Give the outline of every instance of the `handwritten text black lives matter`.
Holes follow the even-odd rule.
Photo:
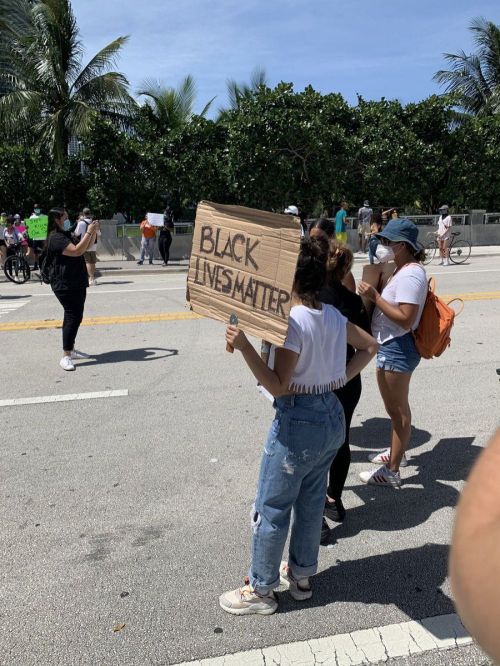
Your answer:
[[[206,259],[201,256],[196,256],[194,284],[208,286],[215,291],[227,295],[232,299],[259,310],[277,315],[286,318],[284,306],[291,301],[291,293],[268,283],[257,277],[251,275],[248,271],[258,274],[259,268],[255,260],[255,252],[261,240],[254,240],[242,233],[234,233],[224,231],[221,239],[221,230],[208,225],[204,225],[201,229],[200,255],[206,255],[212,259]],[[243,272],[234,267],[228,267],[214,262],[215,257],[222,259],[226,257],[236,264],[239,264],[247,270]]]

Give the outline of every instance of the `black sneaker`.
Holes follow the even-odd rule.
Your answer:
[[[137,265],[142,265],[143,263],[143,261],[141,260],[137,262]]]
[[[324,516],[322,520],[321,535],[320,543],[321,545],[325,545],[329,542],[330,534],[330,529],[326,520]]]
[[[331,502],[327,500],[325,503],[324,515],[328,517],[332,521],[340,523],[344,521],[346,512],[341,499]]]

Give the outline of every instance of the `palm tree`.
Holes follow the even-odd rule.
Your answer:
[[[238,83],[233,79],[227,79],[227,87],[229,107],[232,110],[239,109],[242,101],[246,99],[250,99],[259,89],[262,86],[267,86],[266,74],[264,69],[256,67],[251,74],[250,85],[243,83]],[[226,109],[220,109],[222,114]]]
[[[161,127],[165,128],[174,129],[178,128],[188,123],[194,114],[193,109],[196,96],[196,86],[193,77],[188,75],[181,83],[178,88],[167,87],[163,85],[161,81],[150,79],[144,81],[137,92],[137,96],[143,96],[147,98],[146,102],[152,109],[155,116]],[[199,115],[204,116],[208,111],[215,97],[205,105],[205,106]]]
[[[92,119],[97,112],[124,121],[136,104],[128,93],[128,82],[123,74],[110,70],[128,37],[119,37],[96,54],[85,67],[81,67],[83,50],[70,0],[40,0],[32,3],[27,0],[0,0],[3,19],[0,23],[0,38],[7,39],[8,49],[3,51],[2,58],[7,58],[7,65],[0,76],[7,85],[7,92],[0,99],[0,122],[6,130],[16,134],[24,127],[30,128],[39,146],[48,149],[57,163],[62,163],[67,154],[70,137],[84,137],[90,127]]]
[[[445,92],[454,96],[457,101],[459,107],[470,113],[478,115],[500,112],[500,26],[483,18],[476,18],[471,22],[470,29],[474,35],[474,42],[477,47],[477,52],[468,55],[463,50],[456,54],[444,54],[445,58],[451,66],[451,70],[440,70],[434,75],[434,80],[445,87]]]

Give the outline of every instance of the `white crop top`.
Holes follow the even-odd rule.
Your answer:
[[[337,309],[330,305],[323,304],[321,310],[312,309],[302,305],[293,306],[290,312],[288,333],[283,348],[299,353],[299,358],[290,382],[289,389],[297,393],[311,393],[318,394],[339,388],[346,383],[347,320]],[[269,361],[270,368],[274,368],[275,345],[271,349]]]

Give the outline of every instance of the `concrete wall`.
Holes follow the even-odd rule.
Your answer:
[[[117,260],[138,261],[140,254],[141,237],[137,238],[118,237],[116,221],[110,220],[103,220],[101,223],[101,236],[99,240],[97,251],[98,258],[102,261]],[[174,234],[170,251],[170,259],[176,261],[189,258],[192,242],[192,234]],[[158,249],[158,243],[156,243],[155,252],[155,259],[161,260],[161,256]]]

